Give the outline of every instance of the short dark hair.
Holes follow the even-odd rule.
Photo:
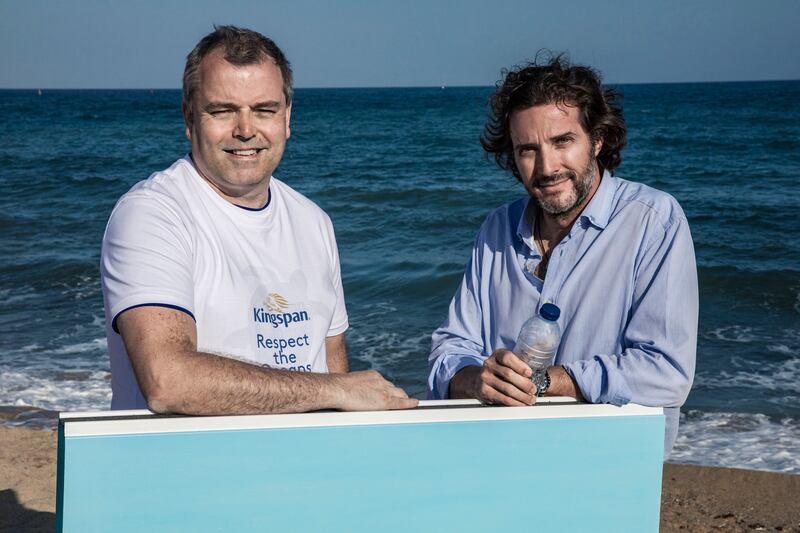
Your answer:
[[[200,64],[204,58],[217,49],[222,49],[224,53],[224,59],[233,65],[240,66],[252,65],[261,63],[268,58],[274,61],[281,71],[283,83],[283,91],[287,105],[291,104],[293,92],[293,81],[291,65],[279,47],[270,39],[255,31],[230,25],[215,26],[213,31],[201,39],[187,57],[183,78],[183,100],[187,107],[191,108],[192,99],[199,83],[198,72]]]
[[[570,65],[563,54],[556,55],[548,54],[550,59],[538,64],[540,52],[536,60],[503,72],[504,79],[497,83],[495,92],[490,98],[490,114],[480,141],[487,154],[492,154],[500,167],[510,171],[517,179],[522,181],[514,159],[513,144],[510,134],[510,118],[513,112],[540,105],[556,104],[578,107],[581,124],[593,142],[602,139],[603,145],[597,157],[602,168],[612,171],[621,164],[621,151],[626,143],[627,133],[622,111],[621,95],[612,89],[603,88],[601,74],[588,66]]]

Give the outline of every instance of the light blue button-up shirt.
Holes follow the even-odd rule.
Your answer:
[[[686,217],[674,197],[644,185],[615,177],[606,172],[597,191],[566,237],[553,250],[544,282],[532,274],[541,259],[528,219],[523,214],[530,198],[523,198],[492,211],[480,229],[464,277],[451,303],[447,319],[433,334],[427,395],[435,400],[447,398],[450,379],[465,366],[479,365],[498,348],[512,348],[522,324],[548,301],[560,306],[562,338],[555,360],[572,376],[588,402],[621,405],[631,402],[643,405],[664,407],[666,420],[665,454],[667,458],[677,433],[679,409],[687,397],[695,372],[698,311],[697,275],[693,245]]]

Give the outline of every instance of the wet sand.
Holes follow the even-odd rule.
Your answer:
[[[734,532],[767,531],[800,532],[800,475],[794,475],[734,469],[668,464],[664,468],[661,519],[661,532]],[[0,531],[53,531],[55,523],[56,456],[57,440],[55,431],[47,429],[7,428],[0,427]]]

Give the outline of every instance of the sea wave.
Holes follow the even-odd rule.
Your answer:
[[[758,338],[753,332],[753,328],[739,325],[730,325],[713,329],[700,334],[704,337],[712,339],[740,343],[750,343],[754,341]]]
[[[0,368],[0,406],[31,407],[51,411],[88,411],[107,410],[111,404],[110,371],[92,370],[84,372],[49,372],[45,374],[32,371],[18,371],[3,364]]]
[[[800,475],[800,420],[791,417],[775,418],[762,414],[711,412],[691,410],[682,415],[677,439],[669,459],[670,462],[773,471]]]
[[[694,407],[726,408],[735,405],[740,409],[751,411],[758,411],[768,415],[779,415],[800,417],[800,357],[787,357],[779,353],[774,359],[763,357],[756,359],[737,355],[730,357],[726,366],[717,365],[715,369],[708,365],[697,373],[688,405]]]

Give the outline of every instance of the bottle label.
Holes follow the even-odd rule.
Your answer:
[[[545,351],[535,348],[534,348],[522,343],[518,343],[513,350],[515,354],[533,369],[549,367],[554,360],[555,350]]]

